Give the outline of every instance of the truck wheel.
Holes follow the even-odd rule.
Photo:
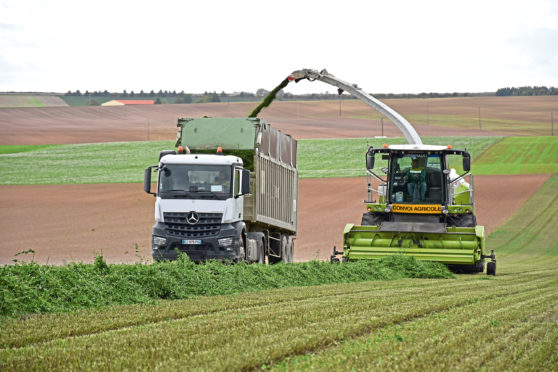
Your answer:
[[[246,251],[244,245],[244,240],[242,235],[240,235],[238,242],[238,261],[242,261],[246,260]]]

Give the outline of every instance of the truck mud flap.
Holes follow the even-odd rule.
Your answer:
[[[484,248],[484,230],[481,225],[474,228],[459,228],[451,227],[445,232],[437,233],[405,231],[383,231],[377,226],[356,226],[349,223],[344,230],[344,257],[349,260],[366,259],[376,259],[399,254],[412,256],[419,260],[424,260],[440,262],[445,264],[462,265],[472,265],[481,259]]]

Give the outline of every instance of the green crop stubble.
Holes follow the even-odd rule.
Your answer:
[[[488,148],[476,161],[474,167],[476,174],[527,174],[558,173],[558,137],[545,136],[547,137],[508,137]]]
[[[530,359],[529,366],[552,366],[552,349],[556,350],[556,344],[551,343],[556,337],[558,330],[557,324],[549,324],[543,319],[556,319],[558,311],[553,305],[558,297],[558,291],[555,286],[558,279],[548,276],[542,281],[536,279],[536,284],[525,281],[519,285],[510,286],[510,293],[478,300],[472,298],[469,304],[459,307],[452,307],[444,311],[399,324],[393,324],[373,332],[369,335],[344,342],[338,346],[326,349],[317,353],[291,358],[274,366],[278,370],[308,368],[338,370],[366,369],[381,370],[395,369],[410,370],[476,370],[480,368],[499,370],[508,369],[521,360],[520,353],[529,354],[531,349],[536,357]],[[545,337],[538,337],[542,329]],[[543,352],[535,352],[540,348]]]
[[[120,142],[70,145],[26,146],[0,146],[0,171],[2,175],[0,184],[74,184],[143,182],[143,171],[146,167],[157,163],[159,152],[164,149],[173,149],[174,143],[170,141],[153,141],[151,142]],[[365,138],[348,139],[299,140],[299,170],[301,178],[332,177],[356,177],[365,175],[364,164],[364,154],[367,149]],[[471,153],[473,158],[494,142],[498,141],[502,137],[425,137],[425,143],[444,144],[452,144],[454,148],[467,148]],[[407,142],[402,138],[372,139],[369,144],[378,147],[385,143],[395,144]]]
[[[558,261],[558,232],[556,228],[558,224],[558,175],[553,175],[541,187],[525,204],[518,213],[488,237],[487,242],[488,249],[495,249],[499,257],[505,260],[507,266],[516,266],[520,270],[536,262],[540,264],[548,264]]]
[[[362,283],[337,286],[350,292],[338,291],[336,295],[314,297],[315,288],[303,288],[296,291],[305,293],[310,298],[288,301],[289,293],[285,289],[283,302],[271,301],[263,305],[215,312],[136,327],[126,328],[92,335],[37,344],[14,350],[6,349],[0,353],[0,359],[5,360],[5,370],[21,368],[32,369],[63,368],[119,368],[150,369],[156,366],[171,369],[187,365],[194,369],[209,369],[213,370],[255,368],[289,357],[323,349],[346,339],[368,334],[376,329],[421,318],[489,299],[508,296],[534,289],[541,291],[557,282],[554,273],[544,275],[536,274],[491,281],[492,286],[488,286],[486,281],[468,278],[460,283],[438,280],[384,283],[376,283],[372,289],[372,283]],[[414,287],[416,282],[420,282],[420,289]],[[359,288],[355,293],[350,293],[352,288]],[[157,306],[151,310],[157,313]]]
[[[363,138],[354,138],[352,139],[330,139],[308,140],[299,141],[298,155],[299,159],[299,171],[301,178],[344,177],[360,177],[365,176],[364,160],[367,149],[367,140]],[[426,144],[451,145],[456,149],[466,149],[470,152],[473,159],[479,155],[486,148],[502,139],[502,137],[425,137],[422,141]],[[403,144],[407,141],[402,138],[387,138],[383,139],[368,139],[369,146],[380,147],[385,143],[390,144]],[[375,171],[379,172],[386,162],[379,160],[376,165]]]

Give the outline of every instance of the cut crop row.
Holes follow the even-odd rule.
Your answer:
[[[217,370],[255,368],[293,356],[314,352],[351,338],[369,334],[374,331],[396,324],[403,324],[458,308],[466,307],[495,298],[504,298],[528,292],[534,294],[557,285],[555,271],[537,278],[527,275],[512,277],[507,280],[466,280],[461,283],[437,281],[428,281],[429,285],[413,290],[400,280],[401,290],[396,286],[384,291],[371,288],[369,292],[349,294],[340,293],[336,295],[266,304],[246,309],[241,308],[188,317],[159,323],[136,326],[87,336],[58,340],[17,349],[5,349],[0,352],[0,358],[5,361],[4,369],[25,369],[30,370],[60,368],[111,368],[152,369],[158,367],[173,369],[185,365],[195,368]],[[449,283],[454,285],[439,285]]]

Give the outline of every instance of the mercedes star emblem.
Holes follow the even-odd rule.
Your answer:
[[[187,216],[187,222],[192,225],[195,224],[197,224],[199,220],[199,217],[197,213],[192,211],[193,212],[189,212]]]

